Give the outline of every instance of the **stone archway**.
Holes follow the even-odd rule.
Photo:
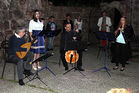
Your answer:
[[[95,38],[94,32],[97,31],[98,31],[98,27],[97,24],[99,17],[103,16],[101,14],[101,12],[105,10],[106,11],[108,16],[112,18],[111,19],[113,26],[111,28],[112,33],[113,32],[113,30],[114,32],[117,27],[118,26],[120,17],[124,14],[124,11],[122,9],[125,7],[123,6],[122,6],[120,2],[114,2],[110,3],[103,3],[99,6],[101,7],[97,7],[90,10],[89,22],[88,29],[89,27],[88,38],[88,42],[93,43],[97,43],[96,36]],[[117,15],[118,13],[118,17]]]
[[[110,3],[101,3],[100,7],[101,7],[102,10],[108,10],[108,11],[113,9],[117,9],[122,15],[125,15],[126,10],[125,12],[126,8],[126,5],[124,5],[119,1],[114,1]]]
[[[101,18],[101,8],[97,7],[92,7],[94,8],[90,9],[89,17],[89,21],[88,24],[89,22],[88,27],[88,44],[95,44],[99,42],[96,38],[95,34],[93,33],[99,30],[98,29],[97,23],[100,16]]]
[[[116,30],[119,24],[120,19],[122,16],[119,10],[115,8],[114,11],[114,17],[113,22],[114,20],[113,26],[114,30]]]

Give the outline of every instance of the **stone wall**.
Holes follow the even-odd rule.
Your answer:
[[[139,10],[138,12],[139,8],[139,0],[124,0],[120,2],[116,1],[115,1],[111,3],[102,3],[101,5],[101,9],[103,9],[109,11],[110,11],[114,8],[118,9],[121,13],[121,15],[123,15],[127,17],[129,23],[131,23],[134,29],[136,37],[137,36],[139,36],[139,27],[138,29],[139,23]]]
[[[139,36],[139,27],[138,29],[139,23],[139,10],[138,12],[139,8],[139,0],[126,0],[121,3],[123,4],[127,7],[125,7],[125,14],[129,19],[130,21],[133,26],[136,36]]]
[[[90,8],[71,7],[56,7],[54,6],[50,3],[46,2],[46,0],[3,0],[5,1],[0,0],[0,19],[0,31],[7,36],[8,39],[12,34],[14,30],[15,30],[17,25],[25,25],[28,32],[28,28],[29,20],[31,20],[32,16],[32,11],[35,9],[39,9],[41,12],[41,17],[43,17],[47,20],[45,21],[48,22],[48,17],[52,15],[55,16],[55,19],[59,29],[63,27],[63,21],[65,18],[66,13],[70,13],[72,15],[72,19],[76,18],[79,15],[81,15],[84,23],[83,27],[84,31],[84,35],[85,34],[83,38],[85,40],[87,40],[88,23],[88,19],[90,10]],[[60,34],[56,39],[57,42],[54,44],[58,45],[59,45]]]
[[[132,6],[133,4],[132,9],[133,13],[132,16],[133,14],[132,19],[132,23],[134,27],[135,33],[135,34],[139,36],[139,0],[133,0],[133,2]]]
[[[64,19],[65,19],[65,14],[67,13],[71,13],[73,19],[79,15],[79,13],[82,17],[84,23],[83,26],[84,35],[83,36],[83,40],[86,41],[88,40],[88,36],[90,37],[90,41],[94,41],[95,37],[93,33],[93,32],[98,30],[97,23],[98,18],[101,16],[101,12],[102,10],[106,10],[109,11],[109,15],[111,18],[113,23],[114,14],[113,16],[113,9],[116,8],[120,11],[122,15],[126,15],[129,19],[130,21],[130,0],[126,0],[121,2],[113,2],[108,4],[106,3],[101,4],[101,7],[96,8],[96,7],[87,8],[83,7],[62,7],[56,6],[58,7],[53,6],[50,2],[48,4],[47,0],[0,0],[0,31],[8,37],[12,34],[16,27],[18,25],[22,24],[26,26],[27,30],[28,30],[29,19],[30,21],[32,17],[32,11],[35,9],[39,9],[41,12],[41,17],[43,17],[46,19],[46,23],[48,21],[48,17],[54,14],[58,28],[62,28],[62,24]],[[139,17],[139,11],[137,11],[139,8],[139,4],[138,0],[133,0],[133,18],[132,22],[136,35],[139,35],[139,27],[138,29],[139,24],[139,20],[138,15]],[[55,45],[59,45],[59,43],[60,35],[55,39],[56,41]]]
[[[0,31],[4,33],[7,37],[7,35],[12,33],[15,30],[16,26],[21,25],[26,25],[24,26],[28,27],[28,23],[31,18],[32,14],[32,10],[37,8],[38,9],[42,9],[43,11],[43,4],[42,6],[41,1],[44,1],[42,0],[0,0],[0,28],[1,26]]]

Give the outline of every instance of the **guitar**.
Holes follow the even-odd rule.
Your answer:
[[[76,63],[77,62],[79,58],[79,53],[78,55],[77,51],[73,50],[68,50],[65,54],[65,58],[68,63]]]
[[[27,48],[27,50],[30,50],[32,44],[34,44],[35,40],[36,42],[37,37],[34,37],[33,41],[29,42],[26,43],[20,46],[22,48]],[[16,52],[16,55],[20,58],[22,59],[23,58],[27,55],[28,51],[25,51],[21,52]]]

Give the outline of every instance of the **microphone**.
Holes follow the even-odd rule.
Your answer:
[[[70,57],[70,65],[72,62],[73,54],[71,54]]]

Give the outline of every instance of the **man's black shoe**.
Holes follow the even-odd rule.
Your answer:
[[[80,67],[76,68],[80,71],[86,71],[82,68]]]
[[[20,78],[19,83],[19,85],[22,85],[20,86],[25,85],[22,78],[21,80]]]
[[[70,69],[67,67],[65,67],[66,72],[68,70]]]
[[[46,51],[50,51],[50,49],[48,47]]]
[[[53,51],[53,48],[52,48],[49,50]]]

